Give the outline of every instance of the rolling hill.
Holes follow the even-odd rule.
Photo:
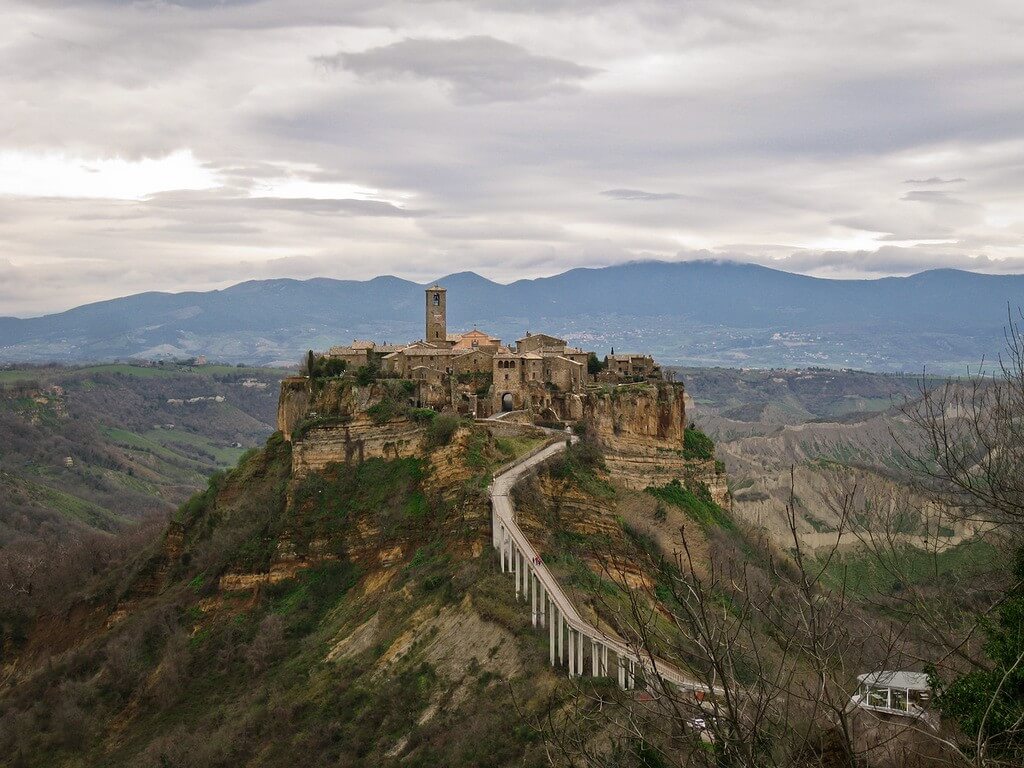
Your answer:
[[[640,262],[597,269],[575,269],[552,277],[498,284],[472,273],[459,273],[439,279],[449,290],[449,324],[452,329],[482,326],[509,341],[540,327],[604,353],[613,348],[649,351],[668,363],[757,367],[821,366],[886,371],[929,369],[956,373],[1001,349],[1008,308],[1024,305],[1024,275],[986,275],[953,270],[934,270],[911,276],[868,280],[825,280],[749,264],[705,261],[676,263]],[[421,336],[422,285],[388,276],[363,281],[323,279],[249,281],[219,291],[142,294],[86,305],[60,313],[33,318],[0,318],[0,361],[14,362],[111,360],[135,357],[168,358],[204,354],[225,361],[261,364],[294,360],[306,348],[322,348],[358,337],[400,342]]]

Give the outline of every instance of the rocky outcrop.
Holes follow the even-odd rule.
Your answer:
[[[290,377],[282,380],[277,415],[277,428],[282,434],[285,440],[290,441],[292,434],[301,421],[305,418],[310,409],[311,392],[309,379],[305,377]]]
[[[329,463],[341,463],[360,462],[374,457],[394,459],[412,456],[420,452],[424,426],[405,418],[395,419],[379,424],[362,414],[349,422],[308,428],[293,444],[292,463],[293,476],[300,477],[311,471],[322,471]]]
[[[357,462],[376,457],[394,459],[415,455],[420,451],[424,425],[405,416],[412,394],[407,382],[396,380],[379,380],[362,387],[351,380],[337,379],[315,382],[303,377],[293,377],[282,381],[278,412],[278,427],[287,440],[293,442],[292,459],[293,480],[311,471],[322,471],[328,464]]]
[[[700,483],[707,485],[715,501],[725,508],[729,508],[730,502],[725,475],[719,472],[714,461],[695,461],[683,457],[688,398],[681,383],[651,382],[596,391],[587,394],[585,404],[585,418],[588,428],[604,449],[607,467],[613,478],[629,489],[641,490],[650,486],[660,486],[676,480],[689,484]]]
[[[658,382],[607,388],[587,393],[584,405],[586,421],[604,447],[616,452],[650,454],[659,450],[682,450],[686,423],[685,393],[681,384]]]

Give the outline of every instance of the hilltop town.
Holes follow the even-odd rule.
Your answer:
[[[601,359],[593,352],[569,345],[565,340],[546,333],[526,332],[524,337],[507,346],[500,339],[479,329],[453,333],[447,331],[447,289],[436,284],[425,289],[425,322],[423,338],[404,345],[379,344],[370,340],[354,340],[351,345],[331,347],[323,356],[326,371],[362,372],[415,382],[415,393],[410,398],[415,406],[445,410],[482,418],[501,412],[524,410],[551,420],[578,420],[583,416],[580,396],[589,385],[653,381],[662,380],[661,368],[650,355],[612,353]]]

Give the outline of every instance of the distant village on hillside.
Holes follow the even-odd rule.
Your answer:
[[[448,409],[482,418],[501,411],[526,410],[542,415],[549,411],[552,418],[577,418],[581,407],[579,396],[590,385],[662,380],[662,369],[649,354],[610,354],[601,359],[593,352],[569,345],[566,341],[549,334],[528,332],[512,345],[503,345],[501,339],[477,329],[459,333],[447,332],[447,290],[436,284],[425,290],[425,323],[423,339],[402,345],[381,344],[368,340],[354,340],[351,345],[330,347],[322,359],[344,363],[344,371],[372,370],[384,377],[408,380],[416,383],[416,406]]]

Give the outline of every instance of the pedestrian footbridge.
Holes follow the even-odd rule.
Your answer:
[[[611,635],[585,620],[576,609],[517,523],[510,493],[516,483],[532,469],[566,448],[569,442],[576,442],[578,438],[567,435],[565,440],[558,441],[528,455],[496,476],[489,489],[492,506],[492,543],[500,558],[502,572],[511,575],[517,598],[529,603],[533,627],[548,633],[551,666],[566,666],[569,677],[579,677],[588,673],[595,677],[607,677],[614,667],[620,687],[627,690],[635,688],[640,676],[651,693],[658,693],[660,686],[671,685],[684,692],[692,692],[699,702],[711,689],[693,681],[669,663],[636,650],[620,638]]]

